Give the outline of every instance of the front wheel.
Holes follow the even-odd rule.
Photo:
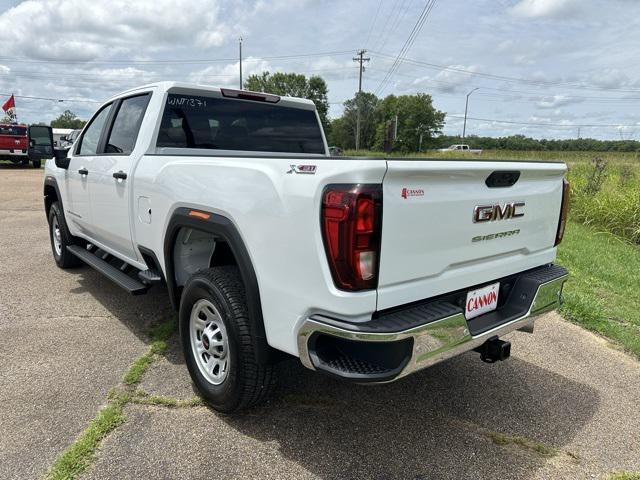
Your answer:
[[[33,168],[39,169],[40,167],[41,169],[41,160],[33,160],[32,162]]]
[[[228,413],[251,406],[265,399],[275,384],[274,366],[270,364],[261,364],[256,361],[254,347],[255,333],[249,320],[244,288],[237,267],[225,266],[207,269],[194,274],[185,285],[180,306],[180,336],[187,366],[193,382],[207,402],[216,410]]]

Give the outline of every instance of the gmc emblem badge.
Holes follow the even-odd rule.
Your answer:
[[[492,205],[483,205],[475,206],[473,216],[473,222],[478,223],[489,222],[514,218],[523,217],[525,213],[521,210],[525,206],[525,202],[512,202],[502,205],[498,204]]]

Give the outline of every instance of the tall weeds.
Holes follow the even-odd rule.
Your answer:
[[[575,165],[570,168],[569,177],[572,184],[572,194],[570,216],[573,220],[607,231],[640,245],[640,184],[637,173],[640,169],[640,165],[624,164],[618,164],[609,169],[607,163],[600,158],[595,158],[590,165]]]

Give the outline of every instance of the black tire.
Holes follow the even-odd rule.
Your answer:
[[[249,320],[244,288],[237,266],[221,266],[200,271],[192,276],[184,287],[179,310],[180,337],[187,366],[193,382],[206,401],[215,409],[221,412],[229,413],[255,405],[267,397],[275,385],[275,367],[271,364],[258,364],[255,359],[254,345],[255,333]],[[201,299],[211,303],[219,313],[225,329],[228,342],[228,359],[226,376],[219,385],[210,382],[201,372],[192,344],[190,326],[192,310]]]
[[[70,234],[60,206],[58,202],[54,202],[50,207],[48,219],[50,240],[52,251],[56,264],[63,269],[76,267],[82,264],[81,260],[69,252],[66,247],[78,243],[76,238]],[[60,232],[60,249],[56,248],[54,237],[54,221],[56,221]]]
[[[39,169],[40,167],[41,169],[41,160],[33,160],[32,162],[33,168]]]

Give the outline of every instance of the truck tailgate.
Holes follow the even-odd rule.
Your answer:
[[[383,181],[383,218],[378,295],[378,310],[393,307],[480,284],[551,262],[556,258],[554,245],[562,199],[562,180],[567,167],[562,163],[414,160],[388,160],[388,169]],[[520,175],[514,185],[489,188],[486,183],[488,177],[495,171],[518,171]],[[474,208],[482,207],[479,217],[490,218],[495,205],[500,209],[497,216],[509,217],[507,204],[518,204],[513,211],[516,217],[474,222]]]

